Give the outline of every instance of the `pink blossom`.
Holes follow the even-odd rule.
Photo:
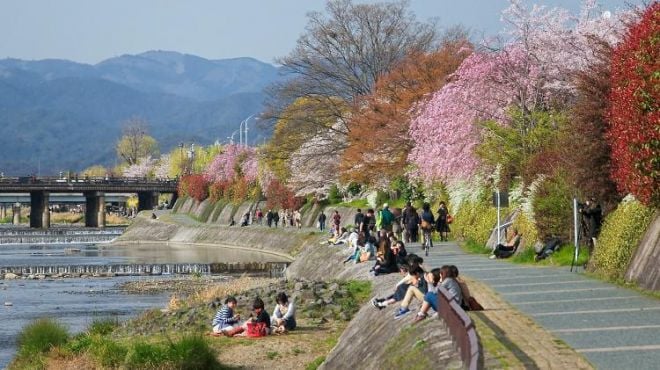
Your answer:
[[[257,176],[257,160],[255,148],[250,147],[243,147],[239,145],[231,144],[225,147],[223,152],[215,156],[204,173],[205,178],[210,182],[230,181],[234,179],[239,175],[243,176],[248,182],[252,182],[256,180]]]

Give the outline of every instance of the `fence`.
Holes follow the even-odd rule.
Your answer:
[[[451,294],[444,288],[440,286],[438,297],[438,305],[439,315],[444,321],[460,352],[464,367],[471,370],[480,368],[480,348],[474,324],[470,318],[462,308],[451,298]]]

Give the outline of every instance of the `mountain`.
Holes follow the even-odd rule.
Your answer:
[[[221,60],[210,60],[191,55],[162,51],[151,51],[136,55],[124,55],[91,65],[56,59],[33,61],[10,59],[0,60],[0,171],[6,175],[51,174],[69,170],[79,171],[93,164],[115,165],[114,146],[120,137],[123,122],[132,117],[141,117],[148,121],[151,135],[159,141],[162,152],[166,152],[180,143],[193,141],[199,144],[210,144],[216,140],[225,141],[246,117],[262,110],[264,97],[263,89],[280,78],[277,67],[249,58],[240,58]],[[251,143],[260,142],[270,135],[269,131],[256,128],[252,120],[249,136]]]

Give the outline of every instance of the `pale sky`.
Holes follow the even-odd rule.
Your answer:
[[[97,0],[0,0],[0,58],[12,57],[30,60],[52,58],[66,59],[92,64],[108,58],[125,54],[135,54],[150,50],[168,50],[193,54],[210,59],[249,57],[272,63],[275,57],[285,56],[292,50],[299,35],[304,32],[307,11],[324,11],[325,0]],[[420,21],[436,17],[443,28],[462,23],[476,35],[495,35],[501,28],[500,11],[508,6],[508,0],[410,0],[410,8]],[[565,7],[577,14],[581,2],[577,0],[536,0],[540,4]],[[644,0],[601,0],[604,10],[624,9],[629,4],[641,4]],[[378,1],[360,0],[355,2],[374,3]]]

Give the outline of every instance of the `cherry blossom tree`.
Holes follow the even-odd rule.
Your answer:
[[[451,82],[435,93],[418,115],[411,122],[410,133],[414,146],[408,158],[416,169],[412,172],[427,181],[439,180],[443,181],[466,180],[479,171],[490,172],[490,168],[484,167],[474,153],[481,134],[480,121],[490,120],[506,126],[510,120],[505,113],[512,107],[526,115],[532,112],[566,105],[574,98],[575,90],[574,75],[594,60],[593,39],[614,43],[619,39],[618,32],[625,14],[602,16],[595,1],[586,1],[580,16],[574,17],[565,9],[536,6],[529,8],[520,0],[512,0],[509,8],[503,12],[502,19],[507,26],[502,47],[495,48],[489,45],[467,58],[454,74]],[[535,121],[528,119],[526,125],[533,127]]]
[[[256,150],[251,147],[243,147],[239,145],[232,144],[226,146],[223,151],[214,158],[204,172],[205,179],[210,182],[230,181],[242,176],[248,182],[254,182],[257,177],[257,161]]]
[[[149,177],[153,175],[154,170],[157,160],[153,159],[150,157],[145,157],[143,158],[139,158],[135,164],[130,165],[123,170],[122,175],[125,177]]]

